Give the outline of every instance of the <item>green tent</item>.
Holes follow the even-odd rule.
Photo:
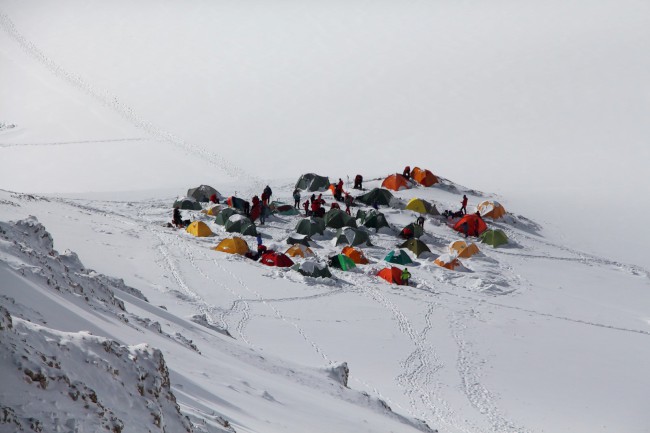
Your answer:
[[[351,258],[343,254],[339,254],[334,256],[330,257],[328,261],[330,266],[334,268],[338,268],[347,271],[356,267],[355,263]]]
[[[391,251],[387,254],[384,260],[388,262],[398,264],[405,265],[413,263],[413,262],[406,252],[400,249]]]
[[[371,205],[376,202],[381,205],[389,206],[393,196],[391,192],[385,189],[381,188],[374,188],[366,194],[356,197],[356,201],[357,200],[367,205]]]
[[[425,252],[431,252],[427,245],[418,239],[412,238],[399,245],[400,248],[406,248],[410,250],[418,257]]]
[[[225,228],[227,232],[238,233],[242,233],[240,234],[255,236],[257,233],[256,229],[253,223],[247,217],[240,215],[233,215],[227,220],[225,224]]]
[[[363,212],[361,220],[363,226],[370,228],[374,228],[377,230],[382,227],[388,227],[389,225],[383,213],[377,211],[373,209],[366,212]],[[359,211],[356,216],[359,217]]]
[[[223,208],[215,218],[215,223],[221,225],[225,225],[231,216],[237,214],[236,210],[232,208]]]
[[[485,243],[494,247],[508,243],[508,239],[506,233],[499,229],[490,229],[483,232],[480,236],[481,242]]]
[[[206,185],[201,185],[198,187],[189,189],[186,196],[191,197],[200,202],[208,202],[211,196],[214,195],[220,200],[223,200],[224,197],[215,189],[213,187]]]
[[[368,233],[362,230],[355,228],[346,227],[338,229],[335,238],[335,245],[349,245],[354,246],[359,245],[364,243],[368,246],[372,245],[370,241]]]
[[[340,209],[333,208],[329,210],[324,216],[324,220],[327,227],[335,228],[339,228],[347,226],[350,227],[357,227],[355,219]]]
[[[328,177],[320,176],[313,173],[308,173],[302,175],[297,182],[295,188],[300,190],[307,191],[324,191],[329,188],[330,182]]]
[[[323,235],[325,228],[325,223],[323,219],[316,217],[311,218],[305,218],[298,222],[295,229],[297,233],[309,236],[316,234]]]
[[[313,261],[306,261],[300,264],[296,264],[290,268],[296,271],[303,275],[315,278],[329,278],[333,276],[326,265],[321,265]]]
[[[411,223],[405,227],[404,228],[400,233],[400,237],[406,237],[405,232],[406,228],[407,229],[411,230],[412,235],[411,237],[419,238],[420,237],[424,234],[424,230],[420,225],[412,223]]]
[[[181,198],[176,200],[173,205],[174,208],[178,206],[180,208],[178,209],[197,210],[201,210],[202,208],[200,203],[198,202],[193,198],[189,197],[184,197],[186,198]]]

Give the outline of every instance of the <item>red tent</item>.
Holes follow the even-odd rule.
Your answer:
[[[384,279],[390,283],[393,283],[399,285],[403,285],[401,277],[403,271],[397,267],[391,267],[389,268],[387,267],[379,271],[378,276]]]
[[[267,266],[288,267],[292,266],[294,263],[288,256],[282,253],[276,253],[278,252],[270,251],[272,252],[267,252],[262,255],[260,262]]]
[[[481,217],[475,214],[468,214],[463,217],[454,225],[453,229],[461,233],[466,234],[470,236],[478,236],[482,233],[488,228],[486,224]],[[465,228],[465,223],[467,224]]]

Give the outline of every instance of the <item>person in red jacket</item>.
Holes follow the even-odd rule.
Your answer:
[[[342,200],[343,188],[343,182],[341,178],[339,178],[339,180],[335,187],[335,195],[334,193],[335,198],[337,201],[341,201]]]
[[[216,194],[212,194],[209,198],[210,202],[211,202],[215,204],[219,204],[219,202],[218,198]]]
[[[466,195],[463,195],[463,199],[461,203],[462,205],[461,210],[460,210],[463,214],[467,214],[467,207],[468,199]]]
[[[305,211],[305,215],[308,216],[310,215],[309,207],[310,203],[309,199],[303,203],[303,207]]]

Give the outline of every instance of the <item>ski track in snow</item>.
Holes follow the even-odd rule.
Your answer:
[[[78,90],[89,96],[103,106],[112,110],[137,127],[159,140],[173,145],[201,159],[210,163],[230,176],[248,182],[253,181],[258,189],[263,188],[265,184],[257,177],[249,173],[223,157],[197,144],[189,143],[178,137],[157,127],[150,122],[145,120],[130,107],[123,103],[114,95],[91,84],[79,76],[67,71],[44,53],[32,42],[18,30],[8,15],[0,10],[0,26],[19,46],[24,52],[41,64],[54,75]]]
[[[93,140],[71,141],[50,142],[34,143],[0,143],[0,148],[5,148],[25,146],[58,146],[76,144],[96,144],[103,143],[124,142],[128,142],[147,141],[147,138],[126,138],[122,139],[107,139]]]

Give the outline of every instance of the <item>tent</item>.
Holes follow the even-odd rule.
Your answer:
[[[357,217],[361,216],[362,225],[369,228],[374,228],[377,230],[382,227],[388,227],[389,225],[384,214],[373,209],[366,212],[361,211],[357,212]]]
[[[295,229],[297,233],[309,236],[316,234],[322,235],[324,233],[325,225],[325,221],[321,218],[315,217],[310,218],[305,218],[298,222]]]
[[[231,208],[223,208],[215,218],[215,223],[221,225],[225,225],[229,218],[233,215],[237,214],[236,210],[235,210]]]
[[[201,185],[198,187],[189,189],[187,192],[187,196],[193,198],[199,202],[208,202],[211,196],[214,195],[220,200],[224,198],[217,190],[210,186],[206,185]]]
[[[246,201],[243,199],[236,197],[232,196],[227,198],[226,203],[232,208],[234,208],[240,211],[244,212],[245,210]],[[250,208],[250,204],[249,202],[249,206]]]
[[[484,232],[487,228],[486,224],[481,217],[475,214],[467,214],[460,219],[453,227],[453,229],[461,233],[466,234],[470,236],[477,236]],[[465,230],[464,224],[467,223],[467,226]],[[467,230],[467,233],[464,231]]]
[[[426,187],[429,187],[439,182],[438,178],[430,171],[426,169],[422,169],[418,167],[414,167],[411,172],[411,178],[416,182]]]
[[[174,202],[173,207],[179,207],[179,209],[194,210],[201,210],[201,206],[199,202],[197,202],[194,198],[188,197],[183,197],[185,198],[180,198],[178,199]]]
[[[250,251],[247,243],[242,238],[236,237],[231,238],[227,238],[221,241],[214,249],[220,251],[231,254],[238,254],[243,255]]]
[[[412,237],[417,238],[421,237],[424,233],[424,229],[420,225],[412,223],[411,223],[406,226],[400,231],[399,236],[403,238],[408,239]],[[411,236],[406,236],[406,232],[407,228],[411,232]]]
[[[328,259],[329,265],[334,268],[343,269],[341,270],[347,271],[351,269],[356,267],[354,261],[349,257],[345,255],[341,254],[336,254],[338,255],[333,256]]]
[[[298,209],[295,208],[291,205],[275,201],[269,204],[270,212],[285,216],[297,215],[300,213]]]
[[[412,238],[407,240],[398,247],[402,248],[406,248],[411,251],[418,257],[425,252],[430,252],[430,250],[425,243],[416,238]]]
[[[300,244],[296,243],[287,250],[285,254],[291,257],[296,257],[296,256],[304,258],[314,256],[313,251],[307,246]]]
[[[323,219],[327,227],[335,228],[348,227],[357,227],[355,219],[340,209],[333,208],[327,211]]]
[[[255,236],[257,233],[255,226],[248,218],[242,215],[236,214],[238,215],[233,215],[226,221],[225,226],[225,230],[228,232],[236,232],[245,235]]]
[[[309,237],[304,235],[300,235],[294,234],[295,235],[290,235],[287,239],[287,244],[290,245],[300,244],[306,246],[310,246],[309,243]]]
[[[330,182],[328,177],[320,176],[313,173],[308,173],[302,175],[298,180],[294,188],[306,191],[324,191],[328,189]]]
[[[503,217],[506,213],[505,208],[499,203],[495,201],[483,201],[477,206],[477,210],[483,218],[488,217],[493,219],[497,219]]]
[[[458,240],[451,243],[449,247],[450,254],[454,255],[460,258],[468,258],[475,254],[479,252],[477,245],[473,243],[467,245],[466,241]]]
[[[338,229],[335,238],[335,245],[350,245],[354,246],[359,245],[364,243],[368,246],[372,245],[371,244],[368,234],[364,231],[354,228],[345,227],[345,228]]]
[[[400,285],[404,285],[401,278],[402,270],[397,267],[388,267],[379,271],[377,275],[390,283]]]
[[[422,214],[441,215],[435,205],[428,202],[419,198],[413,198],[406,205],[405,209],[414,211]]]
[[[508,239],[506,233],[499,229],[492,230],[487,230],[483,233],[482,233],[480,237],[482,242],[495,247],[508,243]]]
[[[345,246],[342,250],[341,254],[348,256],[356,264],[368,264],[369,262],[362,251],[353,247],[349,246]]]
[[[404,189],[409,189],[410,185],[407,178],[400,174],[394,174],[385,178],[381,185],[382,188],[391,189],[389,190],[398,191]]]
[[[394,263],[398,264],[405,265],[413,263],[413,262],[406,252],[400,249],[391,251],[387,254],[384,260],[390,263]]]
[[[218,215],[222,208],[221,209],[221,205],[215,205],[207,209],[200,211],[203,213],[207,215],[214,216]]]
[[[294,270],[305,276],[316,278],[328,278],[333,277],[327,266],[319,264],[313,261],[306,261],[300,264],[296,264],[291,268]]]
[[[370,206],[375,202],[381,205],[389,206],[393,196],[391,192],[385,189],[379,188],[375,188],[367,193],[355,198],[360,202]]]
[[[453,255],[445,254],[438,257],[434,262],[436,264],[447,269],[453,270],[457,267],[461,265],[460,261]]]
[[[270,251],[262,254],[260,261],[263,264],[267,266],[288,267],[294,265],[294,262],[286,255],[282,253],[278,253],[274,251]]]
[[[212,236],[213,233],[208,226],[204,223],[200,221],[193,221],[186,229],[186,231],[191,234],[198,237],[203,237]]]

